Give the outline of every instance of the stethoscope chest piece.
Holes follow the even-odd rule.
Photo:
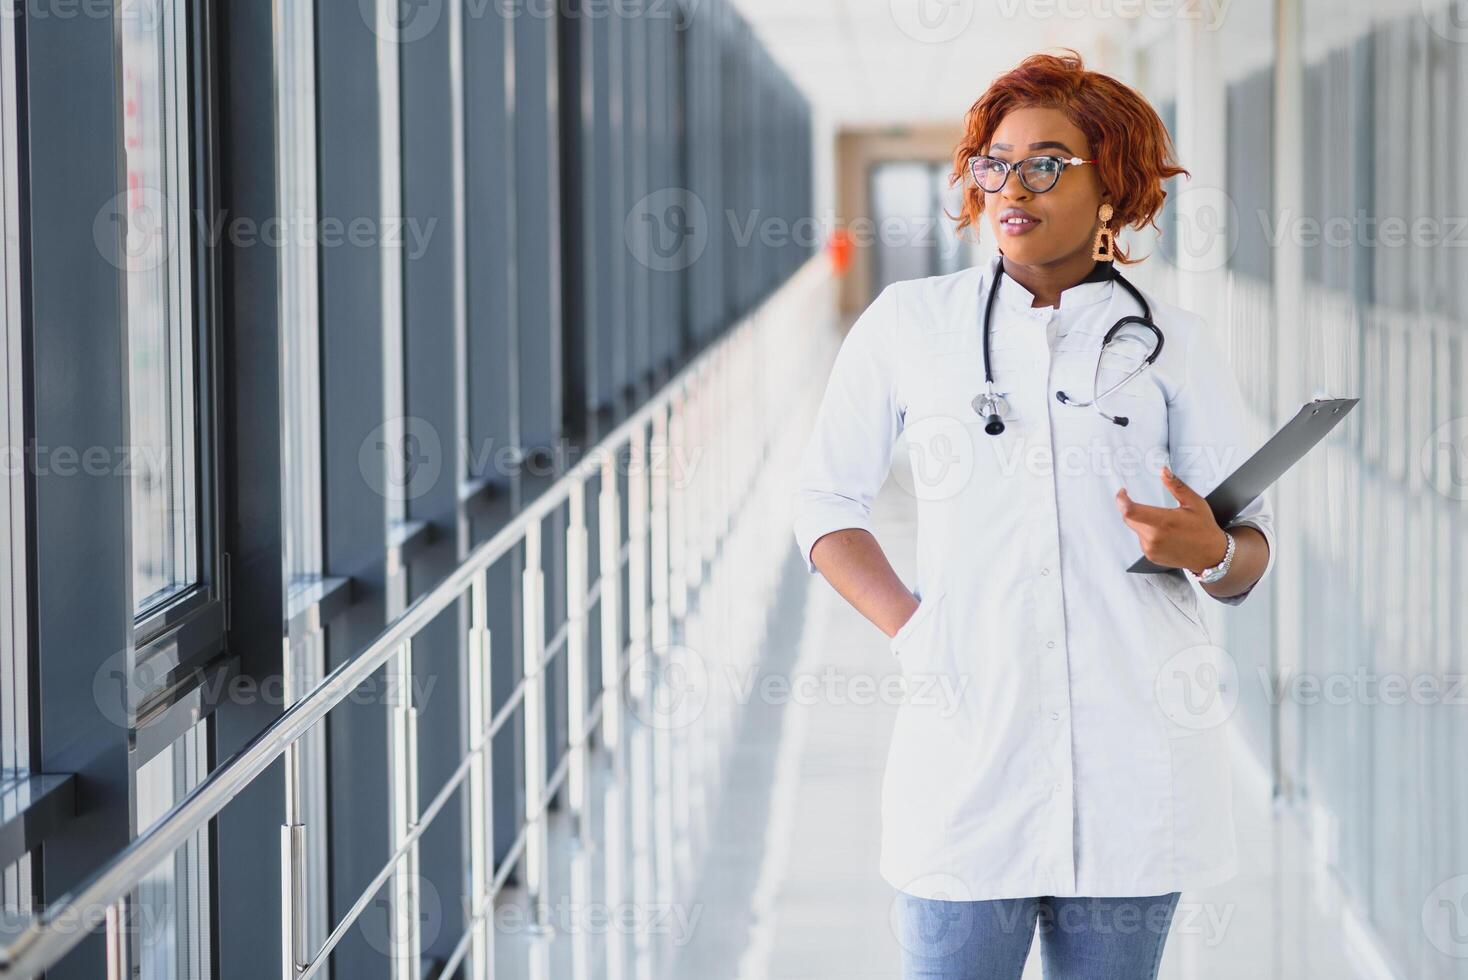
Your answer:
[[[1003,417],[1009,414],[1009,405],[1004,395],[994,392],[992,388],[975,396],[971,403],[975,413],[985,420],[985,430],[988,435],[1000,435],[1005,428]]]

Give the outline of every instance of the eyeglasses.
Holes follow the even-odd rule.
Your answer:
[[[970,169],[979,188],[988,193],[997,193],[1003,188],[1011,170],[1016,170],[1023,186],[1034,193],[1043,193],[1052,189],[1066,167],[1097,163],[1095,159],[1086,160],[1078,157],[1035,156],[1024,159],[1013,164],[987,155],[979,155],[970,159]]]

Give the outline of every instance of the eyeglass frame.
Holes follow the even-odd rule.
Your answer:
[[[977,154],[969,159],[969,169],[977,187],[986,193],[999,193],[1003,191],[1011,172],[1017,173],[1022,186],[1032,193],[1041,194],[1054,189],[1066,169],[1070,167],[1097,163],[1098,159],[1083,159],[1077,156],[1065,157],[1044,154],[1028,157],[1012,163],[987,154]],[[1060,165],[1060,170],[1056,173],[1054,182],[1043,189],[1034,188],[1026,179],[1020,168],[1030,160],[1051,160]],[[1003,167],[1004,175],[1001,184],[992,191],[985,187],[979,177],[975,165],[981,160],[988,160]]]

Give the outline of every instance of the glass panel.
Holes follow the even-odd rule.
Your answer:
[[[0,233],[0,356],[0,785],[26,774],[31,766],[27,708],[29,691],[25,564],[26,522],[23,455],[23,367],[20,331],[17,184],[18,170],[14,18],[0,15]],[[22,916],[32,913],[31,855],[25,855],[0,871],[0,916]]]
[[[319,285],[317,275],[318,254],[314,236],[303,232],[316,227],[318,221],[315,110],[313,2],[281,4],[282,18],[277,36],[280,98],[279,185],[280,209],[288,228],[303,230],[284,237],[280,252],[283,403],[282,415],[285,572],[287,581],[315,577],[321,573],[321,454]]]
[[[1184,264],[1221,228],[1227,235],[1224,302],[1219,317],[1229,360],[1243,390],[1253,435],[1263,441],[1270,420],[1279,420],[1275,407],[1277,337],[1273,277],[1274,251],[1269,233],[1275,227],[1274,144],[1275,67],[1271,12],[1268,0],[1239,0],[1240,16],[1230,16],[1220,28],[1219,45],[1224,57],[1224,172],[1227,207],[1216,219],[1195,208],[1181,226],[1175,220],[1169,232]],[[1252,680],[1241,685],[1236,718],[1239,730],[1258,760],[1270,760],[1279,719],[1277,703],[1269,697],[1270,684],[1256,682],[1279,671],[1269,607],[1276,597],[1268,588],[1252,599],[1250,612],[1228,617],[1228,647],[1241,676]],[[1187,178],[1174,178],[1168,192],[1188,193],[1193,185]]]
[[[875,168],[872,183],[872,204],[877,232],[876,253],[876,280],[873,285],[874,296],[891,283],[931,275],[931,239],[918,233],[931,220],[934,198],[931,169],[928,164],[914,161],[882,164]]]
[[[202,831],[139,882],[133,919],[137,941],[133,944],[138,976],[146,980],[208,980],[210,960],[208,854],[208,831]],[[197,725],[170,747],[141,766],[136,774],[137,822],[139,834],[149,829],[208,774],[206,722]]]
[[[124,0],[119,9],[123,130],[126,171],[124,202],[129,374],[129,460],[132,477],[132,546],[135,606],[140,613],[150,610],[198,582],[195,464],[195,356],[191,279],[193,262],[187,221],[191,204],[188,167],[185,3],[180,0]]]
[[[26,709],[28,692],[25,566],[24,440],[23,413],[24,396],[19,298],[19,234],[17,226],[17,157],[14,18],[0,16],[0,233],[0,356],[0,496],[0,779],[25,772],[29,767],[29,746]]]
[[[883,163],[873,168],[872,185],[873,220],[876,229],[875,282],[873,295],[891,282],[952,273],[977,261],[978,250],[972,230],[959,237],[954,219],[962,205],[962,185],[949,187],[950,164],[919,161]]]
[[[282,478],[284,570],[288,607],[294,612],[293,596],[310,593],[323,571],[322,468],[319,259],[315,236],[306,232],[319,226],[317,171],[314,2],[278,0],[276,46],[279,123],[278,163],[280,212],[288,228],[301,230],[285,236],[280,250],[282,418]],[[324,941],[328,932],[327,828],[325,726],[317,725],[300,740],[297,794],[301,811],[295,815],[306,827],[308,859],[306,893],[307,940],[313,949]],[[285,693],[290,703],[318,684],[325,675],[326,653],[324,628],[309,617],[292,616],[289,637],[289,685]]]
[[[1288,325],[1302,337],[1304,385],[1363,396],[1362,407],[1323,451],[1306,458],[1298,478],[1300,499],[1307,500],[1293,572],[1312,598],[1299,614],[1300,664],[1321,693],[1299,703],[1301,739],[1282,761],[1310,801],[1316,825],[1326,829],[1324,852],[1344,887],[1351,908],[1399,976],[1445,978],[1465,975],[1468,839],[1461,831],[1468,782],[1461,759],[1468,723],[1457,689],[1465,673],[1464,612],[1468,558],[1463,487],[1448,470],[1462,461],[1467,407],[1462,304],[1448,302],[1462,287],[1465,262],[1454,195],[1462,185],[1463,97],[1468,90],[1468,48],[1458,27],[1461,5],[1432,1],[1406,16],[1360,0],[1305,0],[1302,9],[1305,210],[1297,235],[1305,260],[1302,316]]]

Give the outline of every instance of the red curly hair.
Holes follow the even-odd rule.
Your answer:
[[[1141,94],[1107,75],[1086,69],[1078,52],[1066,48],[1067,55],[1034,54],[997,78],[966,113],[965,136],[955,150],[950,185],[960,183],[969,172],[969,160],[986,149],[999,122],[1014,109],[1031,107],[1058,108],[1085,134],[1095,156],[1100,184],[1109,194],[1117,227],[1158,227],[1155,218],[1165,201],[1164,180],[1188,172],[1177,164],[1170,137],[1160,117]],[[984,192],[969,179],[958,219],[957,231],[976,224],[984,209]],[[1118,244],[1116,258],[1124,263],[1132,261]]]

